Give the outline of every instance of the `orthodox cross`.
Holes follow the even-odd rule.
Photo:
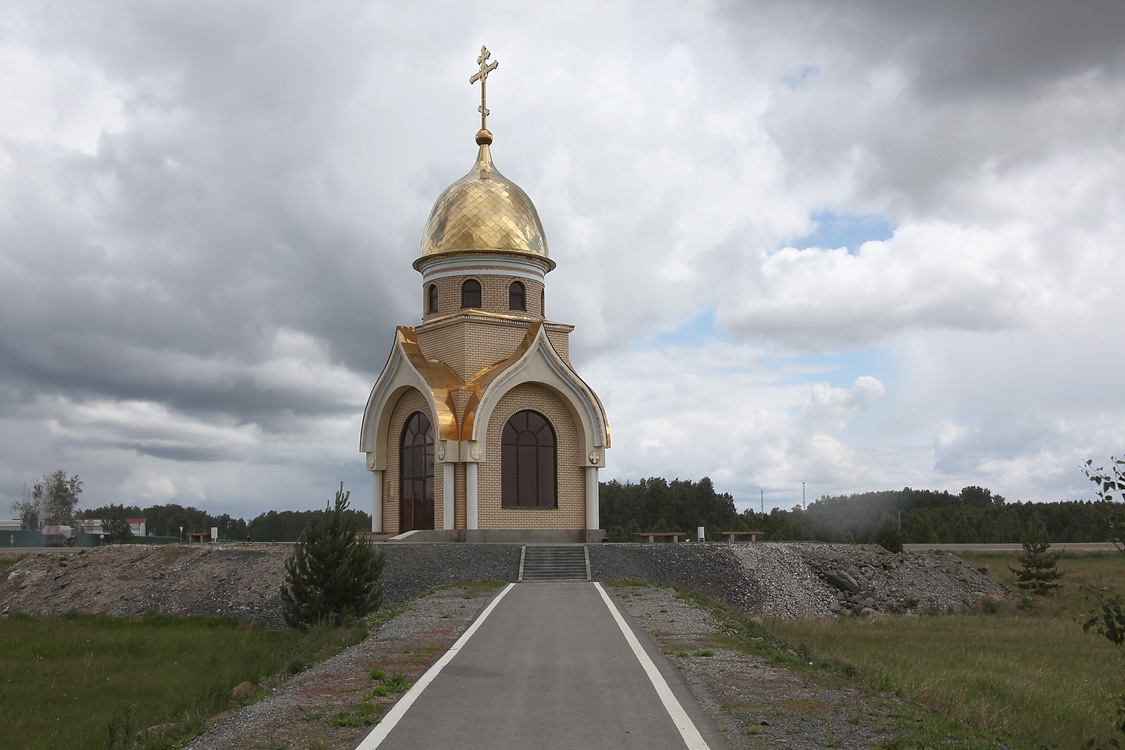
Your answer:
[[[481,83],[481,104],[478,110],[481,115],[481,130],[486,130],[486,119],[490,112],[486,105],[486,80],[489,73],[495,70],[498,66],[498,62],[487,63],[492,54],[482,45],[481,52],[476,61],[481,69],[469,79],[470,84],[473,84],[479,80]]]

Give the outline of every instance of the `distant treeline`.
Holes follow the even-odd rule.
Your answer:
[[[966,487],[958,494],[908,488],[840,496],[825,496],[809,504],[808,508],[775,509],[766,515],[749,510],[737,512],[732,495],[716,492],[709,477],[698,480],[641,479],[638,483],[613,481],[600,484],[601,521],[611,541],[634,541],[633,533],[677,531],[694,535],[696,528],[703,525],[710,536],[722,531],[763,531],[766,540],[783,541],[803,540],[873,543],[882,530],[901,528],[901,540],[906,543],[994,543],[1019,542],[1022,530],[1035,514],[1041,518],[1054,542],[1106,541],[1110,530],[1101,504],[1093,502],[1012,503],[982,487]],[[146,507],[126,506],[126,517],[146,518],[149,534],[176,537],[182,532],[204,532],[217,526],[222,540],[296,541],[312,520],[326,511],[269,511],[247,521],[224,514],[216,516],[196,508],[171,504]],[[108,507],[80,511],[79,518],[98,518],[110,515]],[[370,528],[370,514],[351,508],[362,529]]]
[[[277,541],[295,542],[312,520],[324,514],[325,510],[305,511],[268,511],[257,516],[248,522],[241,518],[233,518],[227,514],[217,516],[193,507],[184,507],[177,504],[166,504],[141,508],[137,506],[125,506],[126,516],[130,518],[145,518],[147,531],[151,535],[176,537],[192,532],[207,532],[213,527],[219,527],[219,539],[242,541],[249,539],[256,542]],[[104,506],[78,512],[78,518],[99,518],[111,515],[111,510]],[[370,529],[370,515],[362,511],[350,509],[346,512],[354,516],[361,528]]]
[[[809,504],[807,510],[797,507],[790,510],[774,509],[768,515],[748,510],[738,514],[730,494],[716,492],[709,478],[698,481],[652,478],[633,483],[610,482],[601,484],[601,519],[611,541],[633,541],[633,533],[653,531],[678,531],[693,534],[698,526],[704,526],[709,534],[721,531],[754,530],[765,532],[765,539],[778,541],[805,540],[836,542],[873,543],[882,530],[901,528],[901,540],[906,543],[1003,543],[1020,541],[1021,532],[1035,514],[1041,518],[1054,542],[1106,541],[1110,533],[1103,506],[1095,502],[1008,503],[1004,498],[978,486],[965,487],[959,494],[926,490],[879,491],[843,496],[825,496]]]

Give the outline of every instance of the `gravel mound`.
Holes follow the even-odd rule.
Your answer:
[[[763,596],[759,582],[745,577],[740,563],[729,545],[705,544],[665,544],[614,544],[592,545],[588,547],[591,572],[594,580],[607,581],[627,579],[652,581],[658,583],[687,587],[741,608]]]
[[[757,543],[749,544],[620,544],[589,547],[592,571],[597,580],[638,579],[686,587],[721,600],[735,608],[759,615],[787,618],[822,617],[880,612],[951,611],[972,607],[983,598],[1009,599],[1011,591],[947,552],[891,553],[877,546],[810,543]]]
[[[284,562],[289,549],[254,547],[232,548],[208,545],[109,545],[68,555],[34,554],[11,567],[0,584],[0,615],[14,610],[55,617],[73,610],[117,616],[137,615],[147,611],[186,615],[226,615],[283,626],[278,590],[284,578]]]
[[[109,545],[65,554],[34,553],[0,575],[0,615],[18,611],[57,617],[72,610],[116,616],[136,615],[149,611],[181,615],[224,615],[280,627],[284,625],[279,590],[285,578],[284,563],[293,545]],[[520,545],[484,545],[422,544],[418,545],[383,545],[386,551],[383,579],[385,605],[392,605],[435,586],[462,581],[485,580],[516,581],[521,551]]]
[[[732,549],[742,568],[743,577],[758,582],[759,598],[742,606],[745,610],[758,614],[791,619],[811,617],[826,617],[832,614],[833,593],[808,564],[798,545],[784,544],[752,543],[735,546]]]
[[[798,550],[810,568],[832,593],[836,600],[829,605],[832,611],[841,614],[869,614],[873,612],[900,612],[953,611],[969,607],[986,598],[1003,599],[1012,597],[1011,590],[978,571],[953,554],[945,551],[930,551],[894,554],[874,545],[802,544]]]
[[[749,613],[787,618],[826,617],[835,614],[953,610],[972,606],[984,597],[1007,598],[1012,593],[947,552],[891,554],[875,546],[804,543],[692,544],[602,544],[587,547],[595,580],[642,579],[695,590]],[[172,614],[225,615],[283,626],[279,589],[284,579],[284,563],[293,545],[232,545],[116,545],[62,554],[34,553],[0,575],[0,615],[17,611],[56,616],[72,610],[121,616],[153,611]],[[514,544],[385,544],[384,603],[390,606],[439,585],[478,580],[516,581],[522,546]]]

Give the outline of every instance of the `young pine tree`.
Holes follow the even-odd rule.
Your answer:
[[[338,626],[352,619],[362,617],[380,607],[383,592],[381,577],[384,561],[383,550],[376,552],[369,541],[358,537],[359,527],[352,514],[347,514],[350,492],[344,492],[342,483],[336,494],[334,507],[326,511],[322,518],[313,520],[301,536],[286,563],[286,579],[281,591],[284,618],[289,625],[303,631],[322,622]]]
[[[1022,568],[1008,568],[1017,576],[1017,587],[1044,596],[1052,590],[1062,587],[1058,580],[1065,572],[1057,568],[1057,562],[1062,552],[1048,552],[1051,544],[1045,525],[1039,516],[1035,514],[1021,536],[1022,550],[1016,557]]]

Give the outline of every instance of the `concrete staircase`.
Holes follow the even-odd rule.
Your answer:
[[[520,581],[581,580],[590,580],[588,559],[585,545],[550,546],[530,545],[524,547],[521,559]]]

